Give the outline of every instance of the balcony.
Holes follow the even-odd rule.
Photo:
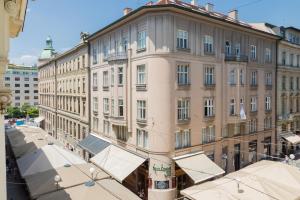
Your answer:
[[[225,55],[225,61],[238,62],[248,62],[248,56],[246,55],[238,55],[229,54]]]
[[[125,52],[119,52],[113,53],[108,55],[107,60],[109,62],[113,61],[126,60],[128,59],[127,51]]]

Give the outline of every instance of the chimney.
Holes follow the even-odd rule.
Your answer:
[[[129,7],[125,8],[124,7],[123,12],[124,16],[128,14],[132,11],[132,8],[127,8]]]
[[[196,0],[191,0],[191,5],[198,6],[198,1]]]
[[[214,5],[212,3],[208,3],[205,5],[205,9],[209,12],[212,12],[213,10]]]
[[[235,9],[233,10],[229,12],[228,11],[228,16],[233,19],[238,20],[238,11]]]

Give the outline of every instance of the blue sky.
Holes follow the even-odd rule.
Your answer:
[[[41,51],[45,45],[45,40],[48,35],[52,37],[56,51],[62,52],[70,48],[79,42],[80,32],[83,31],[92,33],[121,17],[123,14],[123,8],[127,7],[136,8],[143,5],[150,0],[37,0],[33,1],[29,0],[24,31],[18,38],[11,40],[10,59],[10,63],[31,65],[35,63]],[[247,22],[268,22],[276,25],[293,26],[300,28],[300,0],[204,0],[198,0],[201,6],[209,2],[215,5],[214,10],[225,13],[234,8],[238,8],[240,19]],[[151,0],[154,2],[157,0]]]

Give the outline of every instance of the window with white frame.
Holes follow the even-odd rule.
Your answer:
[[[105,61],[108,57],[108,55],[109,51],[108,53],[108,48],[107,44],[104,44],[103,47],[103,58]]]
[[[272,127],[272,118],[270,117],[266,117],[264,120],[264,129],[271,129]]]
[[[93,45],[92,52],[93,64],[97,64],[98,62],[97,50],[96,45]]]
[[[209,126],[207,127],[203,127],[202,130],[202,144],[208,144],[206,143],[214,142],[215,140],[215,126]]]
[[[108,71],[103,71],[103,87],[108,87],[109,85],[109,78],[108,75],[109,77]]]
[[[137,85],[142,85],[146,84],[146,69],[145,65],[137,65]]]
[[[256,60],[257,56],[256,47],[255,45],[251,45],[250,48],[250,56],[251,60]]]
[[[138,31],[137,42],[137,49],[140,50],[145,49],[146,47],[146,31],[144,30],[140,31]]]
[[[179,99],[177,102],[177,119],[180,120],[189,120],[190,116],[190,102],[188,98],[182,98],[184,99]]]
[[[184,129],[186,130],[177,131],[176,134],[175,148],[178,149],[189,147],[191,146],[191,133],[190,129]]]
[[[97,132],[98,128],[99,121],[97,117],[93,117],[93,130],[96,130]]]
[[[188,48],[188,32],[184,30],[177,30],[177,48],[181,48],[186,49]]]
[[[118,85],[123,85],[123,67],[118,67]]]
[[[243,69],[240,69],[239,72],[240,85],[244,85],[245,83],[245,74]]]
[[[300,78],[298,76],[296,79],[296,89],[299,90],[300,88]]]
[[[257,132],[257,119],[251,119],[249,122],[249,132],[252,133]]]
[[[114,126],[115,132],[118,140],[127,141],[128,139],[128,134],[127,127],[125,126]]]
[[[230,115],[235,115],[236,113],[236,103],[234,98],[232,98],[231,100],[230,98],[229,112]]]
[[[98,112],[98,98],[97,97],[93,97],[93,110],[94,112]]]
[[[272,86],[272,73],[268,72],[266,73],[265,74],[265,85],[268,86]]]
[[[111,99],[111,116],[114,116],[114,99]]]
[[[103,120],[103,132],[105,135],[109,135],[110,131],[110,122],[106,120]]]
[[[111,86],[114,86],[114,68],[111,68]]]
[[[265,51],[265,62],[266,62],[270,63],[271,61],[271,49],[270,48],[266,48]]]
[[[257,97],[251,97],[250,102],[250,108],[251,112],[256,112],[257,110]]]
[[[235,46],[235,54],[236,56],[240,56],[240,43],[236,43]]]
[[[282,65],[286,65],[286,52],[282,52],[281,57],[281,63]]]
[[[210,117],[214,116],[214,102],[213,98],[205,98],[204,103],[204,116],[206,117]]]
[[[98,84],[97,77],[97,73],[93,73],[93,90],[97,90]]]
[[[107,98],[103,98],[103,113],[108,114],[109,112],[109,99]]]
[[[290,54],[290,66],[293,66],[294,62],[294,54]]]
[[[137,100],[137,120],[146,120],[146,101],[144,100]]]
[[[209,35],[205,35],[204,38],[204,52],[207,53],[213,53],[214,51],[214,46],[213,46],[214,44],[213,37]]]
[[[251,74],[251,86],[257,86],[257,71],[252,71]]]
[[[231,55],[231,45],[230,41],[226,41],[225,44],[225,54],[227,55]]]
[[[270,109],[271,111],[271,98],[272,97],[269,96],[265,97],[265,110],[269,111]]]
[[[286,76],[282,76],[282,79],[281,84],[282,90],[285,90],[286,88]]]
[[[148,136],[148,132],[144,130],[140,129],[137,129],[137,146],[143,148],[147,148],[149,147]]]
[[[123,99],[118,99],[118,113],[119,117],[123,117],[124,115],[124,104]]]
[[[294,90],[294,78],[292,77],[290,77],[290,90]]]
[[[229,73],[229,81],[230,85],[235,85],[236,83],[236,70],[235,69],[231,69]]]
[[[204,69],[205,73],[204,84],[207,85],[214,85],[215,83],[215,68],[213,67],[205,67]]]
[[[178,85],[188,85],[189,83],[189,65],[187,64],[181,64],[177,65],[177,81]]]

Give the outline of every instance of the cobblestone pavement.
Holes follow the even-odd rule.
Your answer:
[[[9,142],[7,136],[6,137],[6,153],[7,179],[7,200],[30,200],[29,195],[26,189],[26,185],[22,179],[19,172],[16,161],[14,156]]]

